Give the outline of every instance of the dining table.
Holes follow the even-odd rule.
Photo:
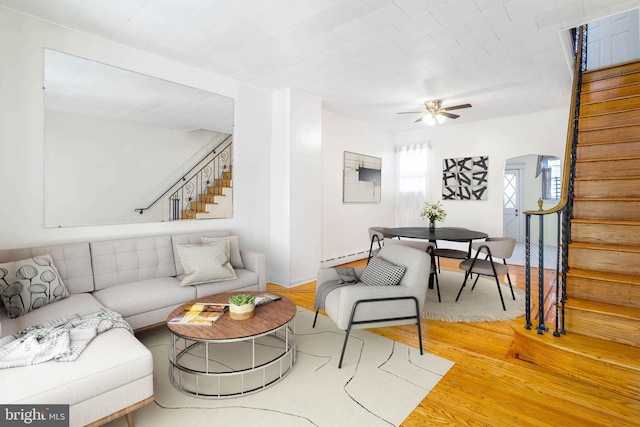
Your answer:
[[[489,234],[464,228],[452,227],[437,227],[433,228],[427,227],[396,227],[394,228],[384,228],[382,232],[385,236],[391,236],[401,238],[406,238],[423,239],[432,242],[439,240],[457,242],[468,242],[468,249],[467,256],[471,257],[472,241],[477,240],[486,239]],[[429,279],[429,288],[433,289],[434,284],[435,270],[435,258],[432,253],[431,262],[431,273]]]

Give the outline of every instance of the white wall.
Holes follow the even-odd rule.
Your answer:
[[[420,130],[398,134],[395,142],[399,145],[430,141],[432,148],[432,160],[431,189],[435,199],[440,199],[442,194],[442,162],[444,158],[453,158],[485,155],[489,158],[488,198],[484,201],[442,201],[448,215],[442,226],[461,226],[499,236],[503,234],[503,174],[505,162],[511,158],[534,153],[554,155],[563,160],[569,112],[568,108],[467,123],[455,123],[455,126],[450,125],[427,127]],[[530,201],[524,201],[527,207]]]
[[[369,124],[334,113],[325,109],[323,113],[322,137],[322,266],[332,266],[349,261],[366,257],[369,249],[368,228],[374,226],[394,226],[395,204],[395,179],[394,134]],[[381,203],[343,203],[343,165],[344,151],[382,158]]]
[[[203,156],[200,150],[207,147],[212,139],[223,134],[203,130],[188,132],[127,121],[59,111],[47,110],[45,114],[45,154],[44,174],[45,207],[44,220],[46,226],[95,225],[168,221],[170,215],[168,198],[164,198],[143,215],[138,214],[134,209],[146,207],[177,181],[181,177],[175,175],[175,169],[187,162],[196,152]]]
[[[229,229],[238,234],[243,247],[269,253],[269,247],[270,194],[271,106],[271,94],[146,53],[58,27],[0,9],[0,112],[0,189],[4,203],[0,211],[0,249],[166,233],[174,233],[216,229]],[[43,227],[43,82],[43,48],[52,49],[224,95],[235,99],[234,165],[234,218],[226,220],[191,221],[170,223],[58,228]]]
[[[271,280],[281,285],[290,286],[314,280],[320,264],[321,246],[321,185],[322,163],[321,153],[322,137],[322,103],[319,98],[289,89],[275,91],[273,98],[273,115],[274,121],[272,131],[273,148],[271,157],[272,167],[271,208],[271,253],[273,257],[271,268]]]

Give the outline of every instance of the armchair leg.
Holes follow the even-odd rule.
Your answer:
[[[421,331],[420,315],[418,298],[412,296],[410,297],[395,297],[376,299],[371,299],[359,300],[354,303],[351,313],[347,329],[346,329],[344,341],[338,366],[338,370],[341,368],[351,329],[353,324],[365,324],[397,320],[402,320],[415,319],[417,325],[420,351],[420,354],[423,355],[423,347]],[[392,318],[378,319],[359,321],[354,321],[356,310],[360,303],[369,303],[383,301],[405,300],[407,299],[413,299],[415,306],[415,316],[405,316]]]

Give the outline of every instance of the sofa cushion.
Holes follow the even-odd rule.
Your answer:
[[[235,269],[236,279],[200,284],[194,286],[196,293],[196,297],[198,298],[219,293],[234,291],[251,290],[260,291],[259,286],[259,278],[257,273],[244,269]]]
[[[15,318],[42,307],[52,302],[66,298],[69,294],[49,254],[37,257],[0,264],[0,295],[9,318]]]
[[[98,290],[127,283],[156,278],[175,276],[176,272],[170,236],[157,236],[94,242],[90,243],[95,280],[95,289]]]
[[[187,233],[171,235],[171,239],[174,253],[177,254],[177,246],[182,245],[202,245],[202,237],[227,237],[232,234],[228,231],[224,230],[222,231],[203,232],[195,233]],[[176,275],[180,276],[184,274],[184,271],[178,255],[175,255],[175,263]]]
[[[168,307],[172,307],[196,298],[196,293],[193,286],[180,287],[180,280],[172,277],[165,277],[128,283],[103,289],[96,291],[92,294],[98,301],[106,307],[119,313],[126,318],[130,316],[151,311],[162,308]]]
[[[241,269],[245,268],[241,257],[239,245],[239,241],[238,236],[216,237],[210,237],[202,236],[201,240],[203,244],[209,244],[221,240],[229,240],[229,257],[231,265],[235,269]]]
[[[17,318],[10,319],[4,309],[0,309],[0,323],[2,326],[2,336],[14,334],[31,326],[37,325],[50,320],[68,316],[74,314],[83,314],[98,310],[103,307],[90,293],[81,293],[79,294],[72,294],[66,298],[47,305]]]
[[[194,285],[225,280],[235,279],[236,275],[229,261],[229,240],[222,240],[205,245],[178,245],[177,252],[185,272],[181,282],[181,286]]]
[[[367,285],[372,286],[394,286],[399,284],[406,270],[405,266],[398,266],[378,256],[371,259],[362,273],[360,280]]]
[[[73,405],[103,394],[131,382],[150,375],[152,371],[152,356],[148,349],[143,345],[126,329],[113,329],[97,336],[74,362],[60,362],[52,361],[35,365],[0,370],[0,384],[11,384],[11,387],[0,387],[0,402],[7,404],[29,403],[34,404],[66,404]]]
[[[0,250],[0,262],[10,262],[50,254],[55,265],[69,293],[73,294],[85,292],[90,292],[94,290],[93,273],[89,243],[76,243],[74,244],[57,245],[5,250]]]

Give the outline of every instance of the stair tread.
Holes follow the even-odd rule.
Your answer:
[[[630,370],[640,373],[640,348],[574,333],[569,332],[559,337],[555,337],[551,334],[526,333],[530,331],[520,332],[521,335],[526,335],[527,339],[542,341],[546,345],[561,349],[564,351],[592,359],[597,362],[604,362],[623,367]],[[513,324],[514,330],[518,331],[522,329],[520,324]]]
[[[574,268],[570,268],[567,272],[568,277],[572,276],[575,277],[590,278],[605,282],[621,282],[640,286],[640,276],[636,275],[617,273],[599,271]]]
[[[614,161],[635,160],[639,160],[640,156],[622,156],[618,157],[610,157],[598,158],[580,159],[576,159],[576,163],[586,163],[601,162]]]
[[[630,197],[593,197],[595,198],[587,197],[575,197],[573,202],[578,201],[582,202],[589,201],[605,201],[628,202],[640,202],[640,197],[636,198]]]
[[[565,309],[579,309],[579,310],[605,314],[612,316],[634,320],[640,322],[640,308],[631,307],[612,304],[575,298],[569,298],[565,303]]]
[[[569,248],[573,248],[592,249],[609,251],[622,252],[629,252],[640,253],[640,247],[611,244],[585,243],[583,242],[573,242],[569,244]]]
[[[618,225],[629,226],[636,226],[640,225],[640,220],[625,220],[603,219],[587,219],[573,218],[571,223],[592,224]]]
[[[640,179],[640,176],[636,175],[631,175],[627,176],[615,176],[593,177],[579,177],[581,178],[576,177],[575,180],[578,181],[590,181],[597,180],[595,181],[608,180],[631,180]]]

